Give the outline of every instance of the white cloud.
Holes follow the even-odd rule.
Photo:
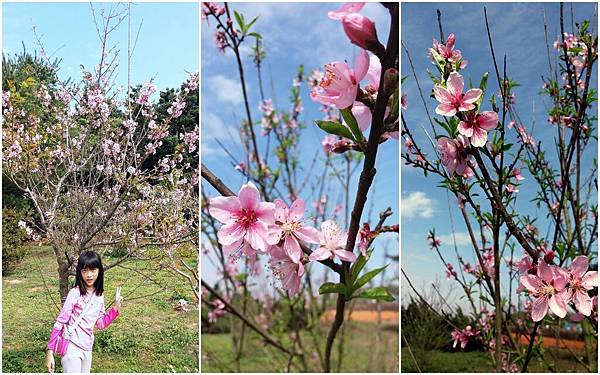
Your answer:
[[[416,191],[411,193],[406,197],[401,199],[401,217],[412,218],[418,217],[423,218],[431,218],[435,212],[434,207],[434,201],[428,197],[426,195],[424,192]]]
[[[202,111],[201,128],[201,145],[202,157],[218,153],[223,151],[214,140],[218,140],[225,145],[233,143],[238,144],[239,140],[236,129],[226,125],[220,117],[213,113]]]
[[[242,89],[240,83],[234,80],[228,78],[222,75],[216,75],[216,76],[209,78],[208,81],[209,88],[212,94],[216,95],[216,97],[219,101],[229,103],[236,105],[242,103],[243,99]]]
[[[444,235],[439,236],[440,240],[441,240],[442,244],[446,245],[453,246],[455,239],[457,247],[458,246],[464,246],[471,245],[471,240],[469,234],[465,232],[457,232],[453,234],[455,235],[450,234]]]

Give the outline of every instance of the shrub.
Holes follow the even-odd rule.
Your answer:
[[[5,275],[13,271],[16,264],[22,260],[26,253],[25,247],[23,246],[26,238],[26,234],[23,229],[19,228],[18,223],[24,216],[23,211],[9,208],[3,208],[2,213],[2,267]]]

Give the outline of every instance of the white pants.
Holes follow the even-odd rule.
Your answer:
[[[62,365],[64,373],[90,373],[92,361],[92,351],[85,351],[74,344],[73,343],[69,343],[67,351],[61,360]]]

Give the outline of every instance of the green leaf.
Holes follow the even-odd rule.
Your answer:
[[[479,109],[484,98],[487,85],[488,75],[489,77],[489,72],[485,72],[482,77],[480,82],[479,87],[482,91],[482,94],[475,104],[477,108],[478,109]]]
[[[236,21],[237,22],[239,27],[242,32],[244,32],[244,26],[245,28],[243,17],[244,16],[238,13],[238,12],[234,10],[234,14]]]
[[[372,248],[371,250],[367,250],[367,257],[365,257],[361,254],[353,265],[351,271],[351,282],[354,283],[354,282],[366,264],[371,255],[373,251]]]
[[[355,140],[359,141],[364,139],[364,137],[353,114],[349,108],[345,108],[347,109],[340,109],[340,112],[346,123],[352,132],[353,135]]]
[[[324,131],[330,134],[336,135],[353,140],[355,140],[352,134],[348,128],[341,124],[336,122],[330,121],[316,120],[315,123]]]
[[[253,24],[258,20],[259,16],[258,16],[254,18],[249,24],[245,25],[245,29],[243,30],[244,32],[248,31]]]
[[[353,298],[363,298],[368,299],[383,300],[389,302],[393,302],[394,300],[393,296],[389,292],[385,287],[374,287],[363,291],[357,295],[353,296]]]
[[[341,283],[337,283],[327,282],[322,285],[321,285],[319,289],[319,295],[331,293],[346,294],[346,286]]]
[[[249,36],[252,36],[256,38],[257,39],[261,39],[262,37],[259,33],[255,32],[248,33]]]
[[[400,100],[399,86],[397,86],[393,95],[391,111],[391,113],[393,117],[397,117],[399,112],[399,98]]]
[[[357,280],[352,287],[353,292],[359,289],[366,284],[377,275],[383,271],[387,266],[386,264],[386,266],[379,268],[374,269],[364,274],[360,277]]]

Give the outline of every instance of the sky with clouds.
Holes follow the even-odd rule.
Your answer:
[[[61,59],[59,75],[62,79],[71,78],[79,82],[81,75],[81,64],[88,70],[99,63],[100,51],[100,43],[93,19],[90,3],[2,3],[3,18],[2,41],[3,53],[11,55],[23,52],[23,44],[28,52],[40,51],[32,27],[41,37],[45,50],[51,57]],[[132,85],[142,84],[154,77],[154,83],[160,91],[166,88],[179,88],[187,77],[188,72],[198,71],[199,37],[199,3],[131,3],[131,19],[132,41],[140,28],[139,35],[132,59],[131,78]],[[119,50],[119,78],[116,84],[127,87],[127,19],[109,38],[109,45],[116,45]],[[107,14],[110,8],[116,7],[118,3],[92,3],[98,18],[102,8]]]
[[[272,99],[276,107],[289,111],[291,106],[289,99],[292,80],[296,75],[299,64],[303,64],[305,75],[331,61],[346,60],[352,68],[359,49],[350,43],[343,31],[340,22],[329,19],[326,12],[339,8],[342,3],[230,3],[231,9],[242,13],[247,21],[259,16],[252,29],[263,36],[266,55],[262,70],[265,97]],[[238,127],[245,115],[242,93],[234,54],[228,50],[224,55],[216,49],[214,41],[215,20],[208,20],[201,23],[201,107],[202,111],[201,128],[202,161],[232,189],[237,192],[246,179],[241,174],[234,170],[231,161],[217,143],[218,139],[238,160],[242,160],[242,149],[238,136]],[[387,220],[388,224],[399,223],[399,172],[398,141],[392,140],[380,145],[377,160],[377,173],[365,210],[362,221],[369,221],[375,225],[379,213],[390,205],[395,213]],[[299,158],[302,169],[308,169],[316,152],[321,149],[321,142],[326,134],[314,124],[314,120],[323,118],[319,104],[310,99],[307,85],[303,82],[301,90],[304,111],[299,118],[306,126],[299,143]],[[257,108],[260,103],[259,87],[249,45],[241,48],[253,121],[260,122],[260,113]],[[378,3],[367,3],[361,12],[375,22],[379,38],[385,44],[389,29],[389,18],[387,10]],[[381,246],[388,243],[390,253],[398,254],[398,235],[382,235],[374,244]],[[203,262],[202,277],[212,282],[218,277],[209,262]],[[307,215],[313,215],[312,204],[318,194],[302,194],[307,203]],[[350,203],[354,199],[361,164],[351,182]],[[333,183],[331,189],[326,191],[330,198],[340,202],[341,196]],[[384,263],[382,252],[376,253],[373,260],[373,267]],[[207,195],[215,197],[216,193],[208,184],[204,184]],[[258,141],[259,149],[264,150],[267,141],[261,137]],[[270,158],[269,165],[275,168],[275,158]],[[320,151],[319,158],[324,160],[324,154]]]
[[[512,90],[516,95],[516,108],[521,120],[535,140],[541,140],[543,145],[553,145],[556,129],[547,122],[547,111],[551,105],[548,97],[538,95],[542,88],[542,76],[547,76],[549,71],[544,30],[544,10],[546,14],[550,44],[558,37],[560,28],[558,3],[486,3],[486,7],[496,55],[499,64],[506,54],[508,76],[522,85]],[[458,263],[454,254],[452,233],[454,229],[459,254],[473,265],[475,259],[462,216],[457,207],[456,199],[437,186],[440,180],[437,176],[424,177],[422,171],[402,164],[401,177],[402,235],[401,239],[402,267],[417,288],[422,289],[438,279],[445,294],[452,287],[446,281],[444,267],[434,251],[430,250],[426,238],[428,231],[435,227],[437,236],[441,237],[443,253],[456,267]],[[435,114],[436,100],[429,97],[433,84],[427,74],[427,70],[437,73],[427,55],[433,38],[439,39],[436,9],[441,10],[444,35],[454,33],[456,37],[455,46],[469,63],[462,73],[467,87],[469,78],[477,85],[485,71],[490,72],[483,110],[491,110],[490,95],[499,93],[485,26],[482,3],[402,3],[401,30],[402,41],[410,53],[430,113]],[[422,128],[432,133],[406,53],[402,49],[402,76],[408,76],[401,89],[408,95],[408,109],[402,112],[418,142],[429,152],[433,152]],[[530,174],[524,173],[526,179],[517,195],[516,206],[520,214],[527,214],[538,218],[538,226],[543,236],[549,226],[543,210],[538,211],[530,199],[535,195]],[[572,3],[575,22],[595,14],[594,3]],[[584,158],[584,165],[591,165],[591,159],[597,155],[597,142],[592,142]],[[570,8],[567,4],[565,17],[569,20],[567,30],[571,33]],[[597,71],[593,71],[591,86],[597,88]],[[406,295],[410,289],[403,279],[402,295]],[[451,301],[461,294],[457,292],[452,294]],[[515,254],[520,255],[522,250],[517,246]],[[598,198],[593,194],[591,200],[596,203]],[[517,138],[512,132],[509,141]],[[593,31],[597,30],[594,17]],[[506,281],[507,275],[502,274],[502,279]],[[553,59],[557,54],[551,50]],[[592,111],[597,111],[595,104]]]

